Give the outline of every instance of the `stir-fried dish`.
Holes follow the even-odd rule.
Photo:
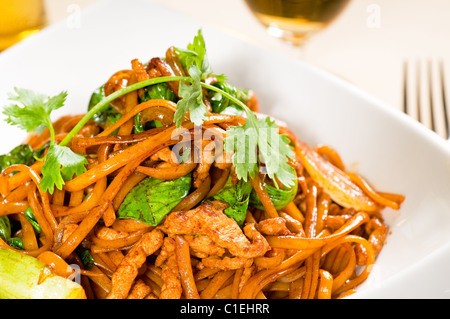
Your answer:
[[[29,132],[28,140],[0,158],[0,298],[90,298],[94,299],[241,298],[341,298],[349,295],[368,278],[377,256],[383,248],[389,229],[380,213],[387,207],[398,210],[404,199],[402,195],[377,191],[361,176],[347,170],[339,155],[332,147],[323,145],[310,146],[296,137],[284,124],[258,112],[258,99],[254,91],[233,86],[224,75],[214,73],[208,62],[204,39],[200,30],[187,48],[169,47],[164,57],[155,57],[147,61],[132,60],[130,69],[117,71],[95,90],[83,114],[64,116],[52,122],[50,113],[63,106],[67,95],[66,91],[52,97],[17,87],[10,97],[13,102],[2,110],[7,122]]]

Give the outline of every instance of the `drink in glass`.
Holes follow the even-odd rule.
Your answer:
[[[295,45],[302,45],[309,36],[323,29],[335,19],[347,5],[350,0],[245,0],[249,8],[259,21],[266,27],[269,34],[282,39]]]
[[[45,25],[46,20],[44,2],[43,0],[0,0],[0,51],[1,51],[16,43],[39,30]]]

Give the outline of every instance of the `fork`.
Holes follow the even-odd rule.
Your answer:
[[[450,139],[450,122],[448,111],[444,73],[444,62],[440,59],[430,59],[426,60],[415,60],[411,61],[405,60],[403,64],[403,112],[409,115],[445,139]]]

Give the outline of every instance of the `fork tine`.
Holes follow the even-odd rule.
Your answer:
[[[406,59],[403,63],[403,112],[407,114],[408,114],[408,101],[409,103],[408,94],[408,62]]]
[[[415,69],[416,67],[416,104],[417,120],[423,124],[422,115],[422,110],[421,106],[424,104],[422,100],[423,99],[423,95],[421,89],[423,86],[421,82],[422,82],[421,71],[421,64],[419,59],[418,61],[417,59]]]
[[[420,84],[420,74],[419,61],[405,59],[403,62],[403,112],[420,122],[421,118],[420,113],[420,101],[421,97]]]
[[[445,138],[448,139],[450,138],[450,121],[448,113],[445,87],[444,66],[443,62],[441,59],[439,62],[439,75],[441,87],[441,93],[443,109],[443,115],[445,130]]]
[[[428,106],[429,108],[427,111],[429,112],[430,120],[430,126],[431,130],[436,131],[435,116],[434,111],[436,108],[434,97],[433,86],[434,85],[433,80],[433,65],[431,60],[430,59],[426,61],[427,65],[428,88],[428,94],[429,102]]]
[[[445,100],[442,95],[443,90],[445,90],[444,87],[442,80],[443,73],[441,71],[441,64],[439,59],[436,59],[429,63],[429,69],[430,79],[429,88],[431,96],[430,98],[431,110],[431,115],[433,116],[431,119],[431,128],[439,135],[445,139],[447,135],[446,120],[446,109]]]
[[[403,86],[402,91],[403,107],[403,112],[414,118],[432,131],[444,138],[450,139],[450,119],[448,111],[444,73],[444,65],[442,59],[428,59],[424,60],[418,59],[416,60],[403,60]]]

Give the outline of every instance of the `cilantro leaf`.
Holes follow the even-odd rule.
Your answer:
[[[242,115],[243,110],[242,107],[238,105],[218,92],[207,90],[207,95],[209,99],[213,113],[227,114],[234,115]],[[247,103],[250,99],[249,95],[248,90],[244,89],[239,89],[227,82],[221,81],[217,81],[211,84],[216,87],[236,98],[242,102]]]
[[[279,134],[278,126],[268,117],[262,119],[258,119],[255,114],[246,108],[247,114],[247,118],[246,123],[242,126],[233,126],[227,132],[227,136],[225,139],[225,151],[234,151],[232,158],[238,178],[246,181],[249,175],[252,179],[258,171],[260,166],[258,162],[257,151],[260,155],[259,160],[264,162],[264,169],[266,174],[273,180],[277,180],[282,184],[289,187],[295,185],[295,176],[292,172],[292,168],[288,163],[288,159],[294,157],[294,152],[290,146],[289,141],[285,135]]]
[[[187,84],[180,81],[179,91],[179,95],[182,99],[177,102],[177,109],[174,115],[174,121],[178,127],[182,124],[183,118],[187,111],[189,111],[191,121],[196,125],[201,125],[206,117],[207,110],[206,106],[203,102],[203,98],[201,80],[201,72],[198,68],[196,64],[192,64],[189,70],[189,73],[192,79],[192,84]]]
[[[240,96],[229,91],[201,81],[213,74],[207,58],[205,43],[200,29],[192,42],[188,45],[186,50],[177,49],[181,63],[188,71],[189,77],[171,76],[153,78],[133,84],[117,91],[104,98],[91,108],[88,112],[66,136],[59,145],[55,145],[55,133],[50,118],[50,113],[63,105],[68,93],[64,92],[52,98],[23,89],[15,89],[16,96],[11,95],[10,99],[21,103],[22,107],[18,105],[7,106],[3,112],[7,117],[6,121],[12,125],[16,125],[28,131],[32,131],[42,127],[49,127],[51,140],[48,154],[44,157],[45,161],[43,171],[42,187],[53,192],[54,186],[61,188],[64,181],[84,172],[86,161],[83,155],[73,153],[70,149],[65,147],[73,136],[98,112],[106,108],[111,101],[132,91],[152,85],[172,81],[180,81],[179,94],[181,98],[178,102],[174,118],[177,127],[180,126],[186,113],[189,112],[191,121],[196,125],[201,125],[206,118],[207,108],[203,101],[202,87],[220,94],[220,110],[223,111],[229,105],[224,99],[232,100],[234,108],[244,110],[247,116],[246,123],[241,127],[231,127],[227,132],[227,137],[225,141],[225,149],[234,152],[233,159],[238,177],[247,181],[248,176],[253,177],[259,171],[258,150],[260,155],[260,159],[265,161],[264,167],[267,173],[272,179],[276,179],[284,185],[289,186],[294,184],[295,177],[289,168],[288,160],[293,157],[293,152],[285,135],[280,135],[274,122],[270,118],[258,120],[256,116],[246,105]],[[227,79],[220,75],[214,75],[220,83]]]
[[[72,179],[74,175],[79,175],[86,171],[85,165],[88,163],[84,156],[79,154],[74,153],[71,149],[65,146],[60,146],[55,144],[49,147],[45,162],[42,168],[43,177],[40,184],[41,188],[44,192],[48,190],[52,194],[55,186],[59,189],[61,189],[65,182],[63,181]]]
[[[194,38],[193,42],[187,45],[187,49],[176,48],[179,53],[179,57],[180,61],[185,68],[189,69],[192,64],[196,65],[204,76],[212,73],[212,69],[207,58],[206,51],[206,47],[204,39],[200,28],[197,34]]]
[[[249,121],[248,121],[242,126],[233,126],[225,132],[228,134],[224,141],[225,143],[225,151],[234,151],[232,158],[232,162],[235,167],[235,171],[239,179],[247,181],[249,175],[253,178],[258,170],[257,153],[257,131],[251,126]]]
[[[205,84],[201,81],[204,80],[209,76],[214,74],[208,60],[205,42],[200,28],[197,34],[194,38],[193,42],[188,44],[186,49],[176,48],[180,62],[184,68],[188,71],[189,77],[186,81],[191,83],[190,85],[180,81],[179,91],[179,95],[182,99],[177,104],[177,110],[174,117],[174,121],[177,127],[181,125],[184,115],[189,111],[191,121],[196,125],[201,125],[205,118],[207,111],[206,105],[203,102],[203,97],[202,86]],[[226,80],[225,75],[213,75],[217,80],[222,82]]]
[[[47,126],[51,125],[50,114],[52,111],[62,107],[67,96],[67,92],[62,92],[56,96],[47,98],[46,96],[27,89],[15,88],[14,89],[17,95],[10,94],[8,99],[18,102],[23,105],[14,104],[5,107],[3,112],[7,117],[6,122],[12,125],[16,125],[28,132],[31,132],[36,130],[42,126]]]
[[[197,34],[194,38],[193,42],[188,44],[186,49],[176,48],[179,54],[179,59],[184,68],[188,70],[193,63],[198,67],[201,72],[201,77],[203,81],[207,76],[212,75],[219,81],[224,81],[228,78],[223,74],[219,75],[214,73],[207,57],[207,52],[204,38],[201,29],[199,29]]]
[[[87,162],[84,155],[80,155],[75,153],[68,147],[55,144],[55,133],[50,116],[52,111],[59,109],[63,106],[68,93],[64,91],[57,95],[52,97],[48,97],[30,90],[15,88],[15,95],[10,94],[9,99],[19,103],[4,107],[3,113],[7,116],[6,120],[9,124],[16,125],[28,132],[35,131],[42,127],[48,127],[50,134],[50,141],[48,151],[42,160],[45,160],[42,170],[42,178],[40,184],[41,189],[53,193],[55,185],[58,189],[62,189],[65,180],[72,179],[74,175],[79,175],[85,171]]]
[[[290,147],[288,138],[284,135],[279,134],[279,127],[268,117],[263,119],[257,120],[258,132],[258,142],[259,150],[265,163],[265,171],[272,180],[275,180],[275,174],[277,180],[282,184],[286,186],[291,186],[294,184],[292,172],[292,168],[288,163],[288,159],[293,158],[295,154],[292,148]]]

